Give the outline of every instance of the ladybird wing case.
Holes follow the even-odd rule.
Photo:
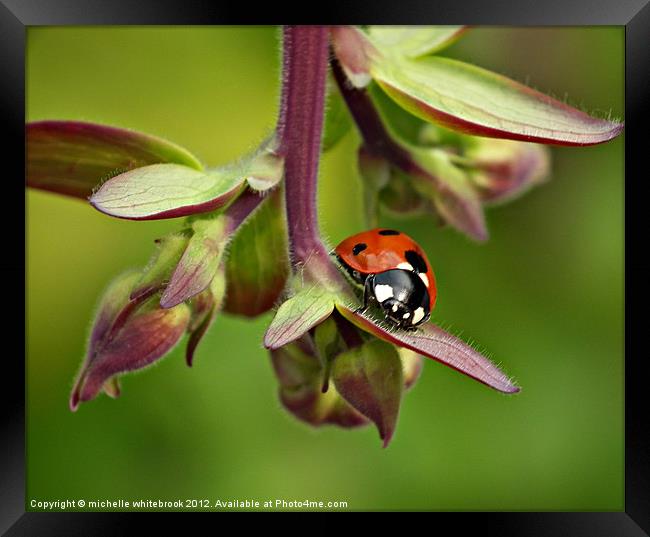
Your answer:
[[[413,239],[398,231],[382,228],[378,228],[362,232],[347,238],[335,248],[335,252],[341,261],[350,268],[364,274],[375,274],[394,269],[412,270],[422,275],[421,277],[429,291],[432,309],[436,298],[436,289],[433,271],[425,253]]]
[[[403,233],[388,229],[378,228],[354,235],[341,242],[335,249],[336,253],[347,265],[364,274],[378,273],[388,270],[399,268],[423,273],[432,271],[425,254],[415,241]]]

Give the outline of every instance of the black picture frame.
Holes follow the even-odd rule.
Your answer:
[[[267,14],[265,23],[294,22],[328,24],[337,23],[531,25],[625,25],[626,55],[625,123],[626,127],[626,176],[634,178],[647,151],[642,126],[648,118],[647,97],[650,91],[650,0],[552,0],[544,2],[528,0],[490,2],[449,0],[425,1],[405,2],[347,2],[338,6],[329,4],[321,20],[308,21],[317,13],[309,5],[303,14],[294,2],[291,15]],[[645,379],[643,368],[646,358],[633,339],[639,337],[642,317],[631,315],[631,301],[641,302],[637,278],[629,267],[640,266],[629,262],[635,233],[645,228],[642,222],[644,197],[632,194],[631,178],[626,184],[626,255],[625,465],[625,512],[463,513],[434,513],[454,525],[454,532],[476,528],[499,535],[536,536],[578,535],[616,537],[647,535],[650,531],[650,476],[648,426],[644,419]],[[251,8],[243,3],[144,0],[138,2],[94,0],[0,0],[0,103],[2,119],[6,199],[19,199],[21,186],[15,177],[24,173],[25,36],[28,25],[245,24]],[[0,531],[8,535],[117,535],[133,527],[133,513],[25,513],[25,372],[16,352],[6,352],[4,362],[2,441],[0,464]],[[13,282],[25,277],[25,237],[14,231],[23,207],[11,201],[6,209],[3,234],[4,258],[0,268],[6,318],[5,338],[8,345],[19,331],[21,320],[14,310],[19,302],[20,287]],[[6,210],[18,212],[14,217],[6,214]],[[258,10],[260,20],[265,14]]]

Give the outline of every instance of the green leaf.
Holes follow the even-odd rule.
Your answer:
[[[334,308],[334,295],[328,291],[316,285],[312,285],[302,289],[289,299],[282,303],[264,337],[264,346],[269,349],[276,349],[301,337],[312,328],[319,324],[331,314]]]
[[[402,363],[394,346],[379,340],[373,340],[339,355],[333,363],[332,377],[337,390],[346,401],[361,413],[373,421],[377,427],[384,446],[388,445],[394,433],[403,391],[403,376]]]
[[[163,308],[170,308],[183,302],[207,288],[217,272],[224,250],[229,238],[224,218],[220,215],[214,218],[197,220],[192,223],[193,234],[172,275],[171,279],[162,296],[160,303]]]
[[[398,54],[413,58],[440,51],[453,43],[467,30],[467,26],[408,26],[404,27],[394,26],[370,26],[368,30],[373,41],[379,48],[387,48]]]
[[[384,54],[372,54],[369,72],[386,93],[404,108],[417,117],[474,135],[566,145],[588,145],[608,141],[619,134],[624,126],[620,123],[596,118],[508,78],[481,68],[455,60],[435,56],[413,60],[384,52]]]
[[[211,211],[221,207],[241,192],[245,185],[245,177],[240,169],[229,167],[206,172],[175,164],[157,164],[139,168],[114,177],[102,185],[100,189],[91,196],[90,201],[95,208],[104,213],[114,217],[137,220],[172,218]]]
[[[429,122],[425,121],[415,116],[407,111],[386,94],[377,83],[373,83],[368,86],[367,91],[391,138],[417,145],[421,145],[419,137],[424,126],[434,126]]]
[[[229,245],[226,266],[226,279],[227,285],[225,311],[232,313],[253,317],[271,309],[278,299],[284,288],[289,271],[289,264],[286,225],[283,210],[282,199],[283,189],[276,189],[266,196],[261,205],[238,231]]]
[[[79,198],[87,199],[98,184],[107,177],[132,169],[158,163],[173,163],[199,170],[203,169],[200,162],[186,150],[168,141],[139,132],[96,124],[72,121],[40,121],[26,124],[27,161],[27,186]]]
[[[393,345],[409,349],[419,354],[438,361],[499,391],[506,393],[515,393],[521,391],[494,363],[470,346],[458,338],[448,333],[432,323],[424,323],[415,330],[397,330],[383,322],[373,318],[367,313],[351,309],[346,305],[337,303],[336,308],[345,318],[360,328]]]

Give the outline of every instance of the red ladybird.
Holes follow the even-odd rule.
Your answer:
[[[334,252],[341,264],[356,283],[364,286],[364,310],[372,300],[377,303],[383,310],[387,319],[400,327],[414,327],[428,320],[436,299],[436,287],[434,274],[425,253],[414,240],[401,232],[390,229],[377,228],[354,235],[344,240],[336,247]]]

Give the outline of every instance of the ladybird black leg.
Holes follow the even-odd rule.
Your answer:
[[[354,313],[362,313],[366,311],[369,305],[369,303],[372,298],[372,291],[374,279],[374,275],[369,275],[365,281],[363,299],[363,306],[357,309]]]

